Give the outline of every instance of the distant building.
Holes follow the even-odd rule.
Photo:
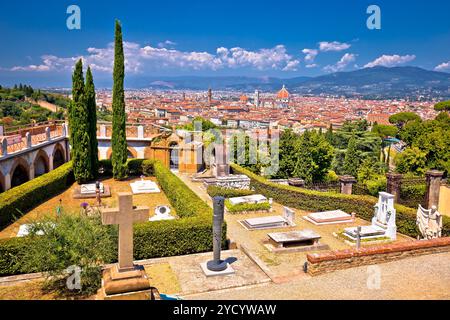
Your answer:
[[[283,85],[282,89],[279,91],[278,92],[276,98],[276,103],[277,107],[286,108],[288,107],[289,103],[289,99],[290,95],[288,91],[285,87],[285,85]]]
[[[256,108],[259,108],[260,104],[260,92],[257,90],[255,90],[254,99],[254,104]]]

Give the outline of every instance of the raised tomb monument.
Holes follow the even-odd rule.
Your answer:
[[[321,225],[338,224],[347,223],[351,223],[355,221],[355,214],[351,215],[341,210],[335,210],[331,211],[319,212],[312,213],[306,216],[303,216],[303,219],[312,223],[319,226]]]
[[[212,178],[207,178],[203,179],[204,187],[212,186],[211,185],[224,188],[233,189],[250,190],[250,179],[247,175],[242,175],[230,174],[229,158],[227,154],[227,150],[224,144],[216,144],[214,150],[215,150],[215,154],[211,156],[210,165],[213,176]]]
[[[246,229],[251,231],[256,230],[273,229],[289,227],[296,227],[295,220],[295,213],[291,208],[283,207],[283,216],[274,216],[251,218],[239,221],[240,224]]]
[[[374,216],[372,219],[372,223],[370,226],[366,226],[346,228],[343,235],[354,241],[358,240],[358,232],[361,239],[374,239],[384,237],[389,238],[392,240],[396,240],[397,231],[396,224],[396,210],[394,207],[394,195],[384,192],[380,192],[378,203],[374,207]]]

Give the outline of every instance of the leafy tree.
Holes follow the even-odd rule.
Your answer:
[[[325,137],[327,141],[331,144],[333,144],[333,124],[330,124],[330,125],[326,133],[325,132]]]
[[[196,129],[195,127],[195,123],[201,123],[202,131],[204,132],[212,129],[216,129],[217,127],[214,123],[209,120],[203,118],[199,116],[193,119],[192,123],[188,124],[183,127],[183,129],[190,131],[194,131]]]
[[[421,121],[421,120],[420,116],[413,112],[402,112],[394,115],[390,116],[389,121],[391,123],[397,125],[399,129],[403,128],[406,123],[413,121]]]
[[[403,152],[398,154],[395,159],[396,169],[397,173],[412,173],[418,175],[422,175],[426,172],[427,154],[416,147],[408,148],[403,151]]]
[[[391,137],[395,137],[396,136],[398,132],[398,128],[394,126],[384,125],[374,125],[372,129],[372,132],[376,134],[381,138]]]
[[[360,162],[360,158],[358,154],[357,143],[356,138],[354,135],[350,140],[346,151],[344,160],[343,165],[343,169],[344,173],[355,177],[357,176],[358,169]]]
[[[294,171],[297,160],[296,145],[299,139],[299,135],[295,134],[291,129],[289,129],[282,132],[280,136],[279,145],[279,169],[278,174],[274,177],[279,178],[288,178],[293,176]]]
[[[312,132],[305,131],[305,132],[297,142],[295,147],[297,159],[294,171],[292,176],[301,178],[309,183],[319,181],[324,181],[331,166],[334,154],[333,148],[325,138],[324,136],[314,131]]]
[[[90,145],[91,170],[93,178],[96,178],[98,174],[98,152],[97,129],[97,117],[96,98],[95,87],[92,74],[90,67],[89,66],[86,75],[85,97],[85,101],[88,114],[89,136],[91,147]]]
[[[450,100],[448,101],[444,101],[437,103],[434,107],[435,110],[438,111],[450,111]]]
[[[116,20],[115,29],[115,50],[113,84],[113,99],[112,103],[113,115],[112,144],[112,156],[113,174],[115,179],[120,180],[126,178],[127,174],[127,170],[126,163],[128,156],[126,136],[126,119],[125,108],[124,85],[125,68],[124,61],[124,55],[122,33],[120,22]]]

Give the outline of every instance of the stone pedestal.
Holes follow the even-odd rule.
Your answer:
[[[124,270],[119,270],[117,265],[114,266],[103,271],[102,286],[98,293],[97,299],[102,300],[154,300],[159,299],[159,294],[156,289],[151,287],[149,280],[142,266],[136,266],[132,268]]]
[[[401,174],[393,173],[388,173],[386,174],[387,182],[387,193],[394,195],[394,198],[395,202],[398,202],[400,198],[400,191],[402,176]]]
[[[442,178],[444,174],[444,172],[435,170],[431,170],[426,173],[427,190],[426,199],[426,205],[428,209],[430,209],[434,206],[438,207],[439,203],[440,187]]]
[[[342,194],[346,194],[351,195],[352,193],[352,185],[356,183],[357,182],[355,178],[353,176],[345,175],[339,177],[340,186],[340,190]]]

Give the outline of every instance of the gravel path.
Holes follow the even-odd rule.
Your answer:
[[[247,287],[217,292],[213,292],[185,297],[187,299],[209,300],[214,299],[222,300],[233,299],[245,299],[256,300],[273,299],[277,300],[288,299],[298,300],[319,299],[329,299],[350,300],[367,299],[372,300],[387,299],[391,300],[402,299],[441,299],[450,300],[450,253],[437,254],[405,259],[370,267],[361,267],[343,270],[315,277],[304,277],[281,284],[271,283],[253,287]],[[379,289],[367,289],[368,275],[373,275],[378,266],[381,280]]]

